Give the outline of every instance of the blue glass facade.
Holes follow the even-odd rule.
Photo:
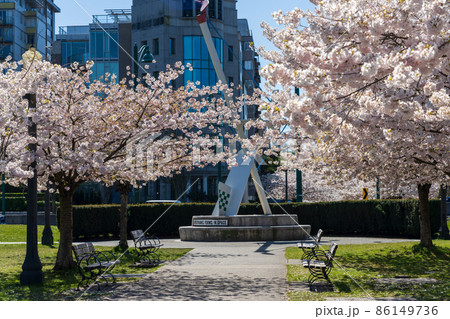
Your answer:
[[[119,75],[119,56],[118,35],[118,31],[108,31],[108,35],[105,31],[95,31],[91,30],[90,35],[90,59],[94,61],[94,66],[92,70],[93,72],[92,76],[94,79],[98,79],[106,73],[114,74]]]
[[[93,73],[92,74],[92,78],[95,79],[99,79],[107,73],[118,75],[119,73],[119,62],[95,62],[95,63],[92,69]]]
[[[83,63],[89,60],[89,42],[85,41],[81,41],[77,42],[76,41],[72,42],[62,42],[62,65],[67,66],[75,62]]]
[[[91,56],[91,59],[95,60],[104,59],[118,59],[119,55],[119,48],[117,44],[118,42],[118,31],[108,31],[108,34],[103,31],[90,31],[90,42],[91,48],[90,52]]]
[[[187,70],[184,75],[184,79],[185,85],[188,81],[195,82],[199,81],[201,85],[208,86],[215,85],[218,81],[218,79],[205,42],[202,36],[184,36],[184,64],[190,63],[193,67],[193,71]],[[213,38],[213,39],[221,64],[223,64],[223,40],[218,38]]]

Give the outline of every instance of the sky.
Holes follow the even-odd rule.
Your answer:
[[[272,12],[280,10],[285,11],[289,11],[297,7],[305,10],[314,8],[308,0],[237,0],[238,18],[247,18],[250,28],[253,34],[255,46],[265,46],[267,50],[274,48],[268,40],[264,38],[260,24],[263,20],[274,26],[276,25],[271,16]],[[104,9],[130,9],[132,4],[132,0],[54,0],[55,4],[61,9],[61,13],[56,14],[56,32],[58,33],[60,26],[77,25],[86,25],[92,22],[92,16],[105,14]],[[262,66],[266,65],[266,61],[260,60]]]

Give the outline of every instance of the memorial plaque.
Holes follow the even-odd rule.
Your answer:
[[[193,222],[193,226],[228,226],[228,220],[224,219],[219,220],[217,219],[195,219]]]

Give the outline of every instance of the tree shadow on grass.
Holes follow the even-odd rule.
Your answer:
[[[362,271],[383,276],[407,275],[412,277],[419,276],[431,276],[438,279],[448,275],[447,271],[450,260],[450,248],[435,247],[428,249],[424,248],[419,245],[415,245],[412,250],[406,250],[400,251],[395,249],[391,250],[383,250],[372,254],[368,253],[363,255],[345,254],[335,258],[345,268],[351,268]]]
[[[68,294],[67,293],[71,288],[75,287],[79,280],[76,275],[76,269],[70,269],[72,270],[60,271],[44,271],[44,284],[20,285],[20,273],[13,274],[9,273],[4,273],[0,274],[0,300],[22,301],[42,301],[63,300],[67,299]]]

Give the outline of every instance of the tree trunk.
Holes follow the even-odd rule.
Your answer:
[[[63,270],[72,268],[76,265],[73,259],[72,253],[73,233],[73,218],[72,203],[74,190],[67,191],[63,186],[59,187],[60,203],[60,242],[55,265],[53,270]]]
[[[420,231],[420,244],[425,247],[430,248],[433,246],[432,240],[431,225],[430,217],[429,198],[429,192],[431,185],[429,184],[423,184],[425,185],[418,184],[419,204],[419,209]]]
[[[440,221],[439,238],[442,239],[450,239],[449,228],[448,230],[447,220],[446,205],[447,207],[446,200],[448,186],[442,184],[440,189],[441,207],[441,217]]]
[[[116,184],[120,192],[121,203],[120,212],[120,222],[119,226],[120,230],[120,237],[119,246],[124,249],[128,248],[127,235],[127,216],[128,200],[129,194],[131,190],[131,186],[130,183],[126,182],[117,182]]]

